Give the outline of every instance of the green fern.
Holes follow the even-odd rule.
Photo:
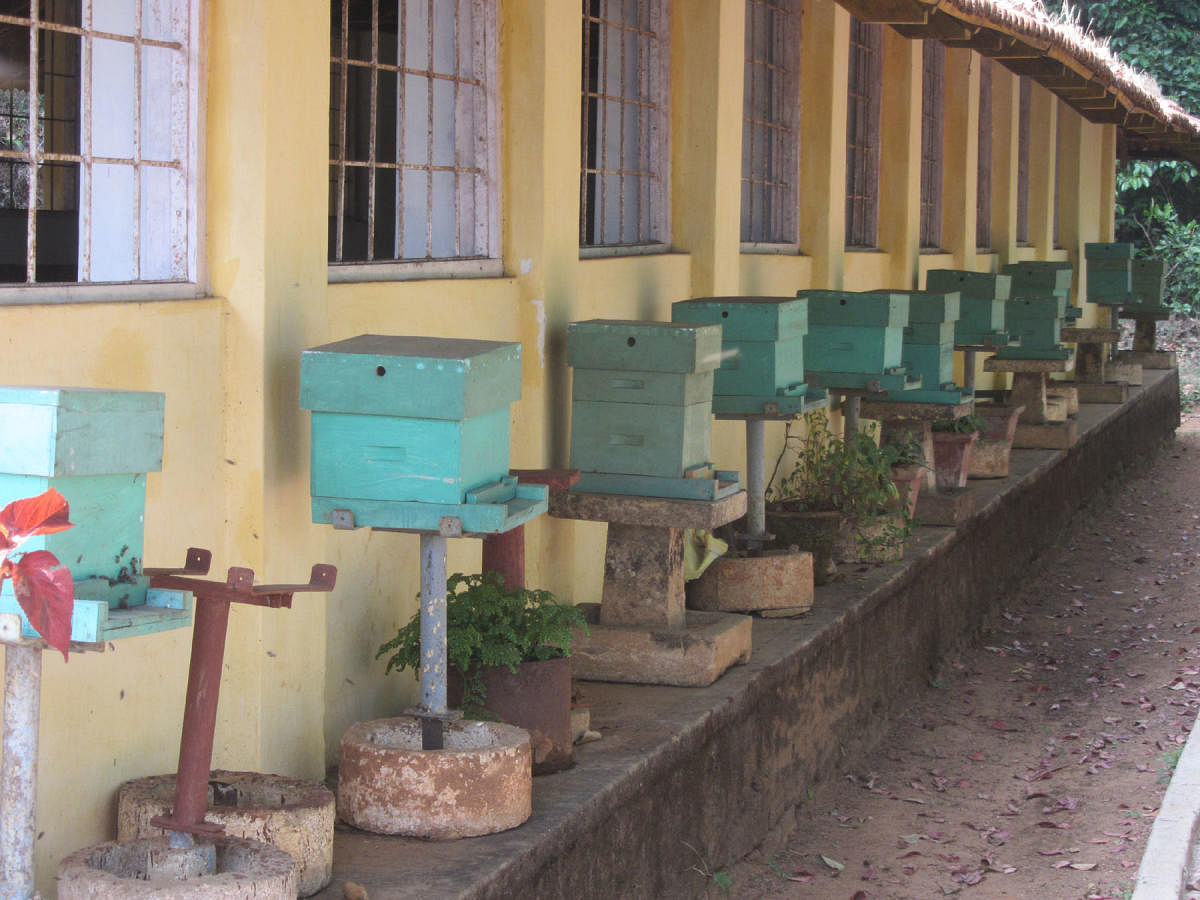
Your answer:
[[[482,666],[506,666],[514,673],[519,663],[568,656],[573,627],[587,627],[582,613],[572,605],[560,604],[550,591],[506,587],[500,574],[491,572],[482,574],[452,574],[447,581],[447,661],[464,675],[464,706],[468,711],[479,710],[487,698],[482,679]],[[389,654],[386,671],[411,669],[418,673],[420,668],[420,615],[418,611],[394,638],[380,646],[375,659]]]

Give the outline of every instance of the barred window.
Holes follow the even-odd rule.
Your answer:
[[[921,248],[937,248],[941,246],[944,97],[945,46],[936,40],[924,40],[923,45],[922,123],[920,242]]]
[[[853,17],[850,26],[847,157],[846,244],[852,247],[875,247],[877,242],[880,141],[880,101],[882,90],[882,25],[866,24]]]
[[[197,245],[195,171],[198,108],[196,11],[188,0],[47,0],[11,2],[0,5],[0,281],[7,284],[196,281]]]
[[[662,244],[669,240],[668,193],[668,16],[666,0],[584,0],[582,26],[582,120],[581,124],[580,245],[586,247]]]
[[[799,81],[800,13],[798,0],[746,0],[746,17],[741,202],[741,241],[751,243],[797,244],[797,189],[799,146]]]
[[[1028,76],[1021,76],[1019,80],[1019,111],[1017,177],[1016,242],[1022,244],[1029,242],[1030,149],[1032,83]]]
[[[333,263],[411,262],[498,257],[498,196],[495,0],[333,0],[331,7],[331,71],[329,206],[329,261]]]
[[[985,57],[976,57],[980,66],[979,120],[978,126],[977,197],[976,245],[980,249],[991,248],[991,179],[992,157],[992,61]]]

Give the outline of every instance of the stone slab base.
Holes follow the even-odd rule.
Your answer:
[[[1053,422],[1039,425],[1018,424],[1014,437],[1013,447],[1023,449],[1069,449],[1077,441],[1077,425],[1073,420],[1060,423]]]
[[[970,489],[966,488],[922,493],[918,499],[916,518],[921,525],[955,526],[966,520],[974,513],[976,506],[976,496]]]
[[[1170,369],[1178,367],[1176,353],[1172,351],[1120,351],[1116,357],[1119,363],[1131,363],[1139,365],[1144,369]]]
[[[599,624],[599,604],[578,604],[589,620],[588,634],[577,629],[572,640],[572,665],[575,679],[630,683],[703,687],[711,684],[733,665],[748,661],[751,650],[752,619],[748,616],[717,612],[687,611],[684,629],[672,630]]]
[[[807,551],[772,550],[757,557],[724,556],[714,561],[701,577],[687,585],[687,604],[690,609],[723,612],[748,612],[799,607],[798,613],[812,607],[813,599],[813,554]]]
[[[1126,402],[1128,395],[1128,384],[1117,382],[1091,383],[1082,382],[1076,385],[1080,403],[1110,403],[1117,404]]]

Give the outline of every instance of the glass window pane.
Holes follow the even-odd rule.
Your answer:
[[[37,282],[74,282],[78,277],[78,163],[47,163],[42,166],[39,173],[39,209],[36,221],[37,245]]]
[[[126,43],[96,38],[92,45],[92,72],[93,84],[91,116],[92,128],[93,154],[102,157],[133,158],[135,75],[133,46]]]
[[[81,4],[80,0],[39,0],[39,17],[45,21],[79,27],[82,23]],[[30,3],[16,3],[28,10]]]
[[[76,154],[80,151],[79,115],[80,105],[80,36],[42,30],[39,34],[39,98],[43,148],[49,152]]]
[[[137,220],[134,204],[134,168],[126,165],[94,164],[91,174],[93,210],[102,210],[105,222],[111,223],[116,227],[99,227],[94,218],[91,239],[91,281],[127,281],[136,278],[132,223]]]
[[[176,158],[174,146],[174,128],[176,121],[172,114],[171,100],[172,74],[178,54],[173,51],[152,46],[143,46],[142,54],[141,156],[145,160],[170,161]]]
[[[134,35],[136,26],[136,9],[138,0],[101,0],[92,3],[93,28],[98,31],[128,36]]]

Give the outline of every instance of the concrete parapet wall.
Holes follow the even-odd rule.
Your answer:
[[[795,812],[822,783],[837,776],[882,737],[891,718],[907,707],[912,689],[935,675],[947,655],[969,644],[1000,602],[1083,505],[1102,496],[1111,481],[1171,436],[1178,422],[1178,378],[1174,371],[1155,376],[1122,407],[1085,405],[1080,414],[1080,441],[1068,451],[1014,450],[1010,478],[973,482],[979,512],[957,529],[918,527],[901,564],[849,569],[845,580],[817,589],[813,610],[800,620],[755,619],[753,657],[706,689],[582,683],[580,693],[604,739],[578,748],[576,769],[534,782],[534,816],[518,831],[474,841],[462,859],[421,860],[419,846],[388,846],[396,881],[379,878],[378,887],[405,885],[400,896],[453,887],[465,897],[693,897],[704,893],[707,880],[696,869],[716,871],[761,845],[769,856],[796,825]],[[370,848],[346,841],[335,852],[335,866],[349,880],[369,865]]]

